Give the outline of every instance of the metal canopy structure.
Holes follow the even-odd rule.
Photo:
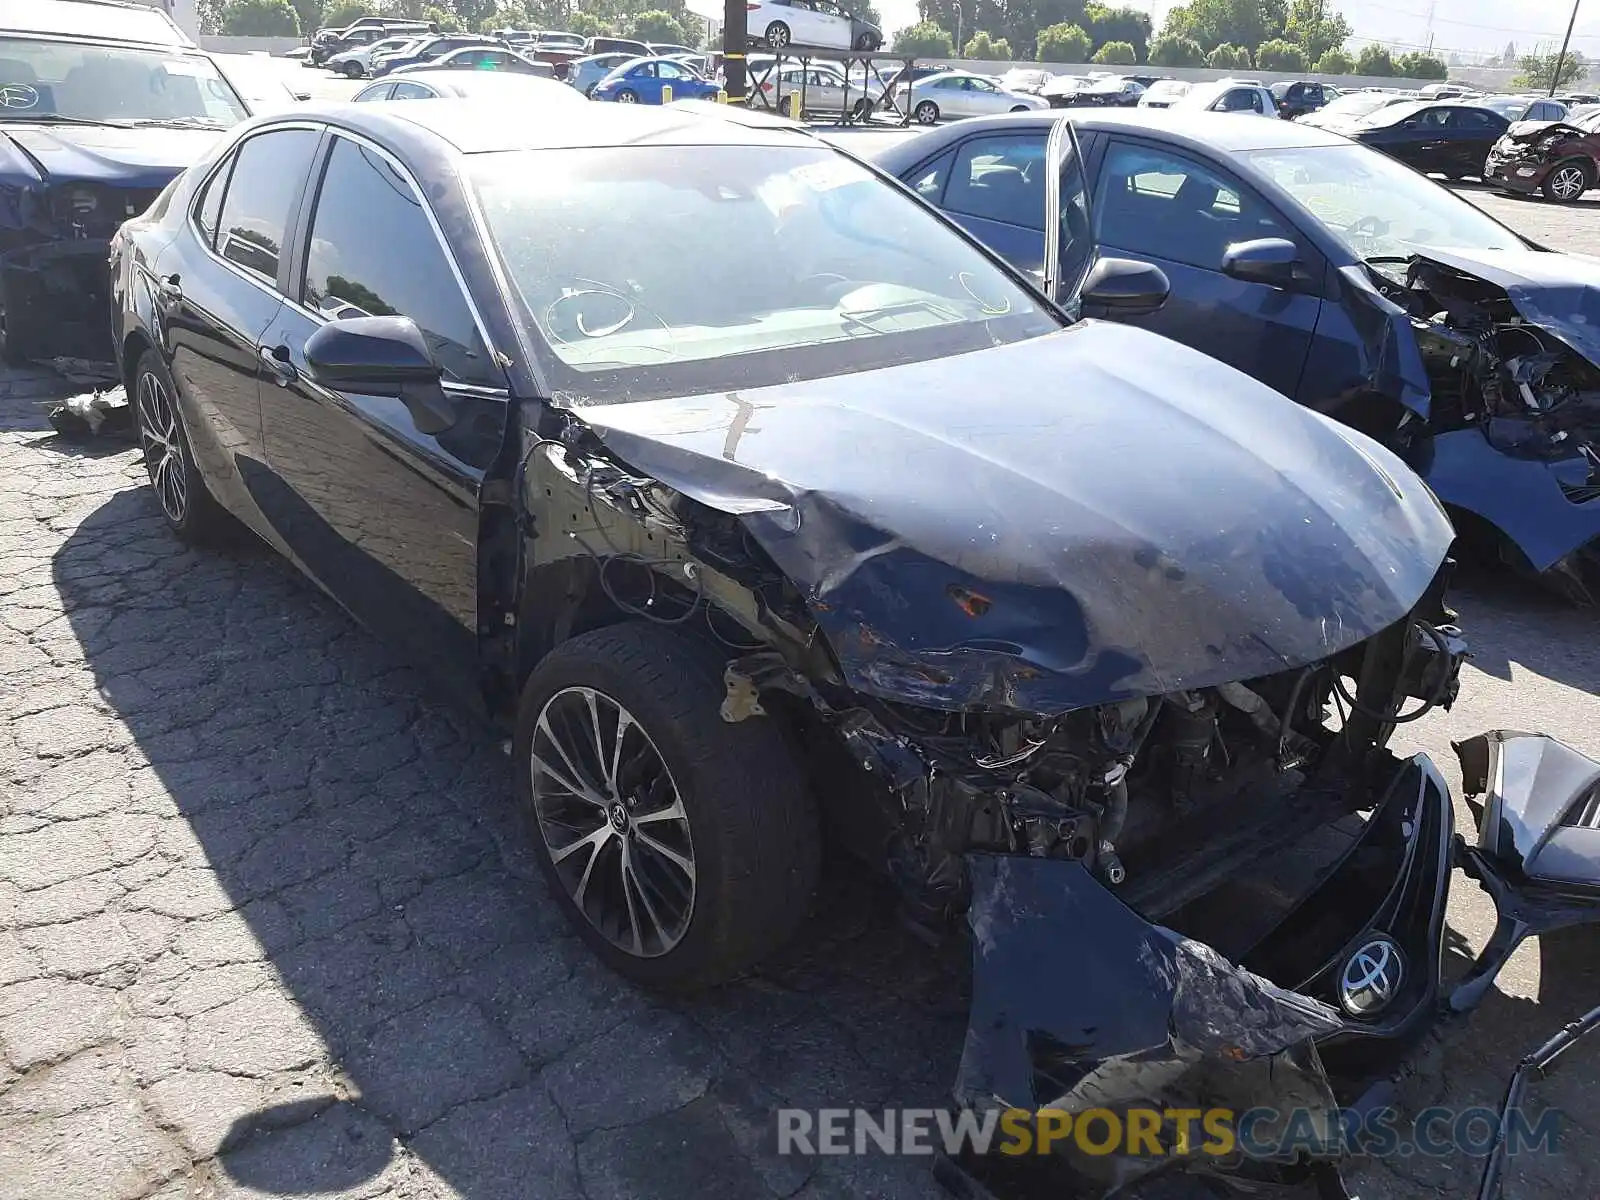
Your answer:
[[[801,112],[813,111],[807,100],[806,72],[820,63],[840,68],[844,81],[843,96],[835,124],[842,126],[871,124],[873,111],[890,111],[898,117],[900,126],[909,126],[912,114],[908,103],[903,108],[890,86],[900,72],[908,82],[903,94],[909,98],[909,83],[916,56],[895,52],[843,50],[790,44],[780,49],[759,51],[764,61],[746,64],[748,83],[747,107],[785,113],[785,95],[798,95]],[[784,92],[782,82],[783,72],[795,68],[802,70],[801,87]],[[880,86],[882,100],[873,105],[870,84],[874,79]],[[858,84],[856,101],[851,100],[852,89]]]

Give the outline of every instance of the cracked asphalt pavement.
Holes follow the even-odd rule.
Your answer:
[[[42,370],[0,375],[0,1200],[175,1200],[193,1197],[469,1198],[936,1197],[925,1159],[780,1157],[775,1151],[775,1108],[937,1105],[954,1074],[966,1018],[963,973],[898,930],[879,886],[851,865],[830,864],[816,914],[797,942],[747,982],[669,1004],[631,989],[593,962],[543,893],[511,805],[510,768],[498,742],[266,550],[196,554],[165,531],[135,452],[125,441],[65,442],[49,432],[40,402],[61,384]],[[1448,741],[1497,725],[1545,730],[1600,755],[1600,651],[1595,618],[1504,580],[1472,579],[1457,598],[1476,651],[1457,709],[1409,734],[1405,749],[1427,749],[1459,783]],[[1405,1106],[1495,1104],[1516,1057],[1600,998],[1600,930],[1584,930],[1523,947],[1478,1015],[1435,1032],[1401,1068]],[[1510,1196],[1597,1195],[1598,1046],[1586,1046],[1536,1093],[1566,1115],[1559,1154],[1512,1162]],[[1471,1195],[1478,1163],[1458,1157],[1360,1163],[1351,1174],[1368,1200]],[[1450,972],[1482,944],[1493,921],[1489,902],[1458,874],[1450,912]]]

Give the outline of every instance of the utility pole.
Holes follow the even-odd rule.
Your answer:
[[[1572,12],[1563,42],[1552,71],[1552,77],[1548,95],[1553,98],[1559,85],[1564,66],[1564,61],[1569,47],[1581,0],[1574,0]]]
[[[747,96],[746,54],[748,41],[746,0],[724,0],[723,35],[724,90],[730,103],[743,103]]]

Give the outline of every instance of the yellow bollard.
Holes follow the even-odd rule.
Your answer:
[[[661,91],[661,102],[663,105],[672,103],[672,91],[671,86],[667,84],[663,84]]]
[[[786,98],[790,119],[797,121],[801,119],[801,98],[799,92],[790,92]]]
[[[716,102],[719,104],[728,104],[728,97],[725,90],[719,88],[716,97]]]

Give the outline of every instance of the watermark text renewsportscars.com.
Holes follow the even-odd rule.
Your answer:
[[[1118,1154],[1146,1157],[1203,1156],[1213,1158],[1285,1159],[1307,1154],[1353,1153],[1379,1157],[1486,1155],[1504,1135],[1507,1154],[1555,1153],[1560,1116],[1550,1109],[1533,1118],[1521,1110],[1429,1108],[1406,1120],[1393,1109],[1314,1111],[1306,1109],[1134,1108],[1115,1110],[1096,1108],[1074,1113],[1059,1110],[991,1109],[985,1111],[932,1109],[782,1109],[777,1112],[777,1147],[780,1154],[820,1155],[1049,1154],[1070,1151],[1095,1156]]]

